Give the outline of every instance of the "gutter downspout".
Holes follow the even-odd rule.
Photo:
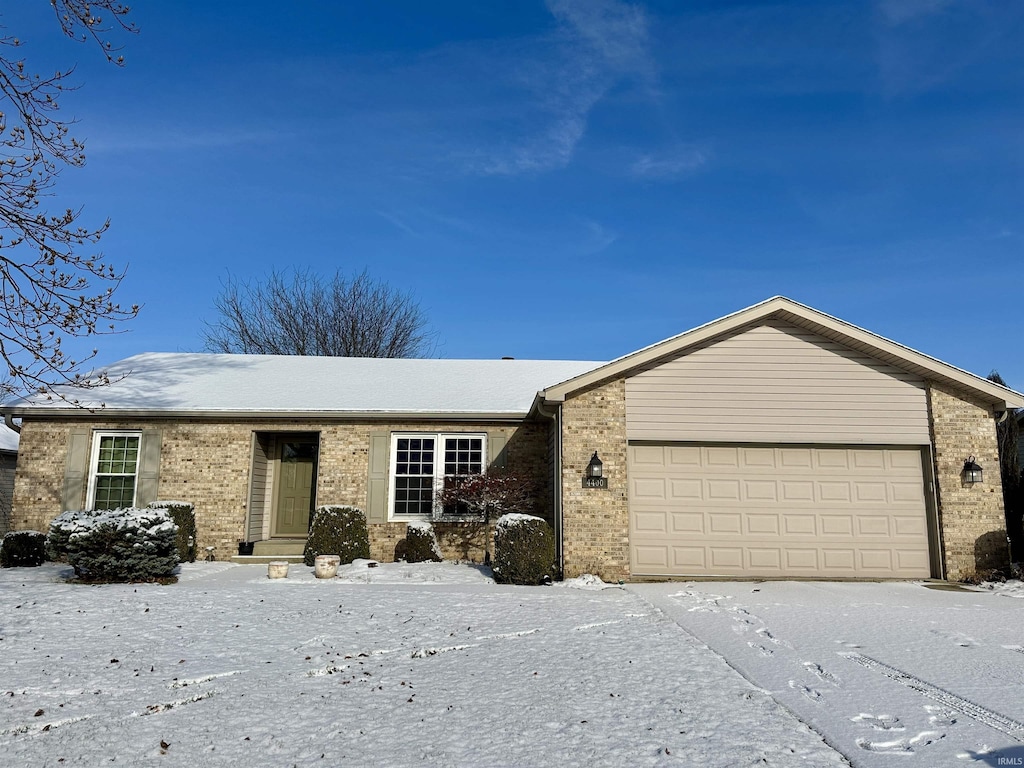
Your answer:
[[[14,423],[13,418],[9,413],[4,413],[4,421],[7,427],[13,431],[20,434],[22,430],[21,425]]]

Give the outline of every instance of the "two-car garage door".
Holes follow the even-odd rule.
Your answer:
[[[692,444],[637,444],[629,447],[630,551],[633,576],[682,575],[929,578],[930,574],[929,540],[920,448],[872,448],[816,446]]]

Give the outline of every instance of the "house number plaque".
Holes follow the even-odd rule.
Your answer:
[[[608,479],[604,477],[592,478],[594,477],[584,477],[582,480],[582,487],[586,488],[608,489]]]

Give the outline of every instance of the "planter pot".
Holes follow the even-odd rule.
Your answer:
[[[316,579],[327,579],[336,577],[340,563],[340,555],[317,555],[314,561],[314,571]]]
[[[238,542],[238,556],[249,556],[253,555],[254,547],[254,542]]]
[[[273,579],[281,579],[287,577],[289,564],[285,561],[273,561],[268,564],[268,578]]]

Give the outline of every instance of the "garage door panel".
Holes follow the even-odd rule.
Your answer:
[[[706,533],[705,516],[699,513],[673,512],[670,515],[670,531],[674,533],[702,534]]]
[[[669,498],[673,500],[699,500],[703,499],[703,484],[701,480],[697,479],[688,480],[674,479],[670,479],[668,483]]]
[[[866,537],[879,537],[890,538],[893,534],[890,517],[878,515],[859,515],[856,518],[858,536]]]
[[[664,512],[648,511],[650,512],[637,512],[634,516],[635,531],[639,534],[665,534],[669,533],[668,519],[669,515]]]
[[[666,495],[665,489],[666,485],[666,480],[659,478],[643,478],[636,481],[633,489],[637,499],[644,500],[666,500]]]
[[[778,491],[777,482],[773,479],[768,480],[748,480],[743,483],[743,491],[745,499],[755,501],[777,501],[778,497]]]
[[[663,460],[671,466],[684,467],[701,467],[701,451],[699,447],[693,446],[691,447],[671,447],[666,449],[667,454]]]
[[[635,575],[817,576],[922,578],[930,575],[926,509],[920,449],[768,446],[630,446],[630,541]]]
[[[751,513],[746,516],[746,533],[755,536],[763,537],[767,536],[778,537],[780,532],[780,526],[779,515],[775,514],[767,514]]]
[[[782,517],[784,534],[788,537],[797,536],[816,536],[818,532],[817,527],[817,517],[814,515],[798,515],[790,513],[786,514]]]

